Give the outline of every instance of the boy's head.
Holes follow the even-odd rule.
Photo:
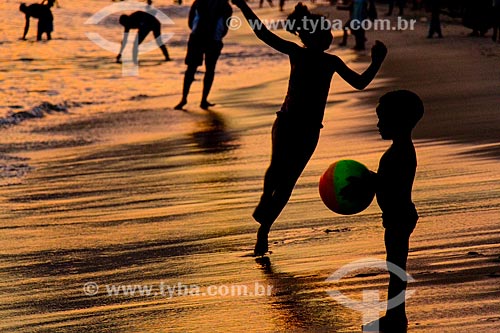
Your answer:
[[[287,18],[288,24],[286,28],[288,32],[299,36],[299,37],[307,48],[323,51],[328,49],[333,40],[333,36],[330,28],[327,29],[323,28],[324,24],[322,24],[325,17],[320,15],[310,13],[307,7],[300,2],[295,7],[294,11]]]
[[[395,137],[408,135],[422,117],[424,112],[424,108],[423,103],[419,96],[412,92],[407,90],[398,90],[387,93],[379,99],[379,103],[376,109],[377,115],[379,119],[377,126],[383,139],[390,140],[395,138]]]
[[[27,5],[25,3],[21,3],[19,9],[21,12],[26,13],[27,9]]]

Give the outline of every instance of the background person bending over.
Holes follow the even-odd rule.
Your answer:
[[[144,40],[149,33],[152,31],[158,45],[162,51],[166,61],[170,61],[168,50],[161,40],[161,25],[160,21],[150,14],[142,11],[137,11],[129,15],[121,15],[119,21],[122,26],[124,26],[124,35],[119,53],[116,59],[117,63],[121,61],[122,53],[126,45],[128,34],[131,29],[139,29],[133,49],[133,59],[134,63],[138,64],[138,47]]]
[[[53,5],[54,1],[49,0],[47,5],[43,4],[33,4],[28,6],[24,3],[21,4],[19,10],[25,14],[25,25],[22,40],[26,40],[26,36],[29,30],[30,22],[31,17],[38,19],[37,36],[37,41],[40,41],[42,38],[42,34],[46,32],[47,40],[51,40],[51,33],[53,30],[53,17],[52,13],[50,9]]]
[[[192,31],[189,37],[185,64],[188,66],[184,76],[182,100],[173,108],[180,111],[187,103],[187,98],[191,85],[194,80],[197,69],[205,60],[205,73],[203,83],[203,89],[200,107],[205,110],[214,105],[208,101],[208,96],[214,80],[216,63],[221,53],[223,46],[222,38],[228,33],[227,20],[232,16],[232,9],[227,0],[196,0],[192,5],[189,15],[188,24]]]

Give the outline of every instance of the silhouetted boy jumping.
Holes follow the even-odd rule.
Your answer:
[[[161,23],[155,16],[143,11],[137,11],[129,15],[120,15],[119,22],[124,28],[124,35],[119,53],[116,59],[117,63],[121,61],[122,53],[127,43],[127,39],[130,29],[139,29],[133,49],[133,59],[134,63],[138,64],[138,47],[144,40],[149,33],[153,31],[153,35],[165,58],[165,61],[170,61],[168,50],[161,40]]]
[[[265,174],[263,192],[260,201],[253,214],[254,219],[260,224],[254,251],[255,256],[264,255],[268,250],[268,234],[272,225],[288,202],[295,184],[312,155],[318,142],[331,81],[335,72],[356,89],[363,89],[372,81],[379,69],[387,52],[385,45],[378,41],[372,49],[372,62],[366,71],[360,75],[353,71],[337,56],[325,53],[333,39],[331,30],[322,30],[319,24],[324,17],[310,13],[302,3],[297,4],[294,12],[286,19],[295,23],[286,26],[296,28],[288,31],[298,35],[304,43],[304,47],[276,36],[263,25],[255,24],[260,20],[243,0],[232,0],[240,8],[259,39],[278,51],[286,54],[290,57],[291,69],[287,95],[272,128],[272,151],[271,162]],[[318,29],[308,29],[307,26],[302,26],[303,22],[309,22],[309,28],[317,24]]]
[[[424,109],[422,101],[415,93],[404,90],[400,90],[385,94],[380,98],[376,111],[379,120],[377,126],[383,140],[393,140],[392,144],[380,159],[377,173],[373,173],[371,185],[375,187],[377,202],[382,212],[383,225],[385,229],[384,242],[385,242],[387,262],[395,265],[406,271],[407,260],[409,249],[409,238],[415,227],[419,216],[412,201],[412,191],[417,165],[417,158],[411,135],[414,128],[423,115]],[[362,331],[375,331],[397,333],[406,333],[408,322],[405,309],[405,294],[407,282],[402,280],[391,271],[388,288],[388,306],[385,316],[364,326]],[[347,198],[355,193],[364,190],[361,183],[354,178],[349,178],[350,185],[340,193]]]

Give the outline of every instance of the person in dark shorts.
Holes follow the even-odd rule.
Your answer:
[[[49,0],[47,4],[32,4],[28,6],[24,3],[20,4],[19,10],[25,14],[25,25],[22,40],[26,40],[26,36],[29,30],[30,22],[31,17],[38,19],[37,36],[37,41],[42,40],[42,35],[45,33],[47,37],[47,40],[51,40],[51,34],[53,30],[53,16],[51,11],[54,1]]]
[[[428,38],[433,38],[434,34],[437,34],[438,38],[443,38],[441,27],[440,15],[441,13],[441,0],[427,0],[429,1],[429,5],[431,12],[431,17],[429,29]]]
[[[165,58],[165,61],[171,61],[167,48],[161,41],[161,23],[155,16],[143,11],[137,11],[129,15],[121,15],[119,19],[120,24],[124,27],[124,36],[122,42],[121,48],[117,56],[116,61],[121,62],[122,53],[126,45],[128,34],[131,29],[138,29],[137,37],[133,49],[133,59],[134,63],[138,64],[138,47],[144,40],[149,33],[152,32],[155,39]]]
[[[189,15],[188,24],[191,30],[188,42],[185,64],[188,66],[184,76],[182,100],[175,107],[176,110],[181,110],[187,103],[187,97],[198,67],[205,61],[205,73],[203,81],[203,88],[202,97],[200,105],[201,109],[207,109],[215,104],[208,102],[208,96],[214,80],[216,63],[221,53],[223,46],[222,38],[226,35],[228,30],[227,21],[232,16],[232,9],[227,0],[196,0],[191,7]]]

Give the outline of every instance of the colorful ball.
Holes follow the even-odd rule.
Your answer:
[[[344,215],[349,215],[358,213],[366,209],[371,203],[375,194],[369,183],[371,177],[370,172],[363,164],[353,160],[339,160],[329,166],[320,179],[319,186],[319,190],[322,200],[327,207],[334,212]],[[359,185],[363,185],[364,190],[353,194],[349,201],[345,196],[341,195],[341,191],[350,183],[348,177],[356,177],[359,181]]]

